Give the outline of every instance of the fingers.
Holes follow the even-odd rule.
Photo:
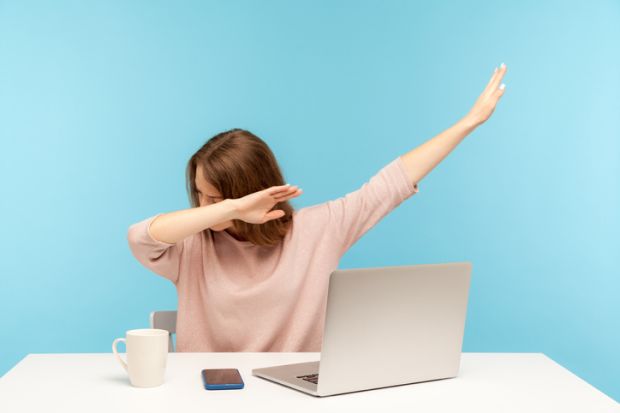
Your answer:
[[[295,191],[299,188],[295,185],[286,184],[286,185],[279,186],[275,186],[268,189],[267,192],[270,195],[280,197],[285,196]]]
[[[507,67],[502,63],[499,68],[500,69],[496,68],[490,80],[481,95],[484,96],[488,96],[494,93],[498,88],[498,86],[501,81],[506,73]]]
[[[496,91],[505,74],[507,70],[506,64],[502,63],[502,64],[495,75],[490,84],[490,90],[492,93]]]
[[[504,94],[505,89],[505,85],[503,84],[501,85],[500,85],[498,89],[495,91],[494,96],[495,97],[498,99]]]
[[[280,218],[284,216],[285,214],[286,213],[282,210],[275,210],[268,212],[265,216],[265,221],[263,222],[266,222],[270,220]]]
[[[498,70],[496,67],[495,70],[489,81],[486,86],[482,93],[482,95],[486,95],[490,90],[494,80],[496,78]]]
[[[288,192],[274,196],[277,202],[283,202],[298,196],[303,192],[301,188],[296,188],[296,187],[289,192]]]
[[[294,187],[289,184],[285,184],[287,185],[273,186],[267,189],[267,193],[271,195],[273,195],[281,192],[290,190],[290,188]]]

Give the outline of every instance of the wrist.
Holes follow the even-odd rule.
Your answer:
[[[221,202],[221,203],[224,209],[229,220],[234,219],[238,219],[239,214],[239,210],[237,200],[235,199],[226,199]]]
[[[470,115],[468,115],[460,119],[458,123],[459,123],[468,130],[470,131],[478,127],[482,122]]]

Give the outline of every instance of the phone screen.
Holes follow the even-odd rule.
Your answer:
[[[206,383],[211,385],[232,384],[239,384],[243,383],[239,371],[236,369],[204,369],[202,371],[204,379]]]

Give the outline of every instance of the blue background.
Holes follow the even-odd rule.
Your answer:
[[[379,2],[357,1],[81,2],[0,1],[1,206],[0,373],[4,374],[28,353],[110,352],[112,340],[132,328],[147,327],[150,310],[177,308],[174,285],[142,267],[129,252],[126,236],[128,225],[156,214],[190,207],[184,188],[184,168],[189,157],[213,134],[235,127],[246,128],[264,139],[275,152],[287,180],[305,190],[292,204],[296,209],[339,197],[356,189],[388,162],[428,140],[466,115],[500,62],[507,63],[506,91],[491,119],[466,138],[420,185],[420,191],[376,225],[345,255],[340,268],[463,261],[474,263],[464,352],[542,352],[619,401],[620,299],[620,169],[620,4],[616,1],[578,2],[557,1]]]

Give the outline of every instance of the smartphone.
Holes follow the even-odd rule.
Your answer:
[[[244,383],[238,370],[239,369],[202,369],[202,375],[204,386],[207,390],[215,390],[238,389],[244,388]]]

